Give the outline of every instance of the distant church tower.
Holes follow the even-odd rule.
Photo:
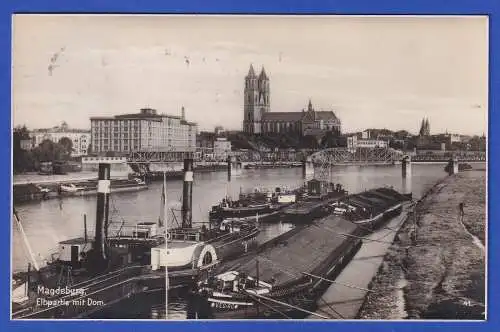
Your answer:
[[[422,120],[419,132],[419,136],[423,137],[428,136],[430,136],[430,127],[429,120],[426,118],[422,119]]]
[[[270,111],[270,86],[269,79],[263,67],[259,76],[257,78],[252,64],[250,67],[248,74],[245,78],[244,101],[244,110],[243,131],[247,133],[257,134],[261,134],[261,123],[263,114]]]

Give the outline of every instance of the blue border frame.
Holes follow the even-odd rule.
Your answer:
[[[75,0],[29,1],[2,0],[0,4],[0,48],[4,50],[0,59],[0,104],[3,110],[0,114],[0,124],[4,129],[0,131],[0,160],[11,160],[11,93],[11,55],[9,51],[11,47],[11,14],[16,13],[187,13],[212,14],[360,14],[371,15],[375,14],[450,15],[489,15],[490,37],[489,124],[488,144],[489,150],[489,181],[488,186],[490,199],[488,203],[489,235],[489,275],[488,296],[488,322],[483,323],[459,322],[448,323],[426,322],[313,322],[283,322],[278,324],[271,322],[212,322],[208,323],[190,322],[151,323],[141,322],[10,322],[10,277],[8,272],[0,273],[1,288],[0,309],[0,322],[1,330],[51,331],[58,330],[86,331],[90,329],[97,331],[109,330],[134,331],[141,329],[152,331],[163,331],[167,329],[181,329],[188,332],[216,329],[220,332],[226,331],[258,329],[279,329],[291,331],[298,331],[305,328],[317,331],[329,331],[333,329],[340,329],[344,331],[406,331],[438,328],[442,331],[488,330],[495,331],[499,325],[497,296],[499,292],[499,270],[495,265],[500,249],[494,235],[500,235],[499,227],[495,222],[499,214],[499,206],[489,203],[494,201],[498,194],[499,179],[495,171],[499,160],[499,134],[493,130],[498,118],[497,109],[500,104],[500,69],[498,54],[500,50],[500,1],[496,0],[345,0],[325,0],[317,1],[313,4],[306,0],[278,1],[255,0],[250,2],[221,0],[208,2],[201,0],[172,0],[167,5],[160,1],[147,3],[139,0]],[[9,270],[10,254],[10,222],[11,163],[1,163],[0,184],[7,193],[0,196],[1,212],[4,220],[0,237],[0,255],[5,271]]]

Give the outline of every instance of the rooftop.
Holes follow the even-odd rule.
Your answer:
[[[164,118],[176,119],[180,120],[181,124],[185,125],[196,126],[197,124],[193,122],[185,121],[182,116],[178,116],[166,114],[157,114],[157,110],[149,108],[142,108],[139,113],[126,114],[122,114],[113,116],[105,116],[91,117],[90,120],[106,120],[123,119],[121,120],[130,119],[142,119],[147,120],[160,121]]]

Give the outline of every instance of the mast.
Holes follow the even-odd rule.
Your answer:
[[[166,171],[164,172],[162,198],[163,202],[163,218],[162,222],[165,229],[165,256],[166,258],[165,265],[165,318],[168,319],[168,293],[169,285],[168,262],[168,221],[167,202],[166,179]]]
[[[28,250],[28,252],[33,263],[34,268],[38,271],[39,269],[38,263],[36,262],[35,257],[30,244],[29,242],[26,234],[19,218],[15,209],[14,207],[13,209],[14,219],[15,219],[21,233],[24,242]]]
[[[184,159],[184,174],[183,191],[182,214],[182,228],[192,228],[192,196],[193,174],[193,159]]]
[[[227,159],[227,166],[228,168],[227,173],[227,177],[226,196],[226,200],[232,200],[231,193],[231,185],[232,167],[232,161],[233,161],[231,156],[228,156]]]
[[[163,227],[167,228],[167,222],[168,214],[166,200],[167,196],[166,187],[166,170],[163,175],[163,183],[161,199],[161,203],[160,216],[158,220],[158,226],[159,228]]]

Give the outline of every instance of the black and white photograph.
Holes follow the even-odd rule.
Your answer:
[[[395,320],[487,320],[487,248],[488,16],[199,15],[17,14],[12,16],[12,125],[11,320]]]

